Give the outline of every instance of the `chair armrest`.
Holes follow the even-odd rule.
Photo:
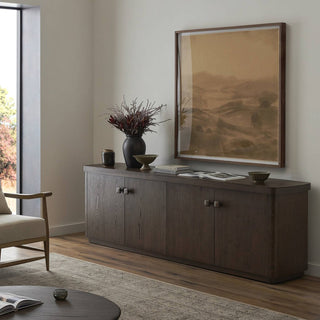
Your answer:
[[[41,193],[30,194],[12,193],[4,193],[4,196],[9,198],[24,199],[31,199],[40,198],[44,198],[48,197],[52,195],[52,192],[39,192]]]

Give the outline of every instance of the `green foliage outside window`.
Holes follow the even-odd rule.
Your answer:
[[[16,109],[14,101],[12,98],[8,97],[8,91],[5,89],[0,87],[0,179],[5,179],[16,180],[16,141],[17,137],[16,116]]]

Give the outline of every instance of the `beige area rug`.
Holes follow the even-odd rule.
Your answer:
[[[189,320],[194,319],[209,320],[256,320],[292,320],[298,318],[284,314],[227,299],[155,280],[88,262],[57,254],[51,253],[51,272],[46,272],[43,260],[17,266],[0,269],[0,285],[37,285],[67,288],[86,291],[103,296],[119,305],[122,312],[120,320],[135,320],[139,319],[154,320]]]

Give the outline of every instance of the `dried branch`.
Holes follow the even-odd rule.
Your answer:
[[[127,135],[136,136],[141,136],[147,132],[156,132],[149,127],[158,125],[171,119],[167,119],[162,121],[156,121],[156,117],[166,105],[162,104],[156,107],[154,102],[147,100],[145,106],[142,100],[139,104],[137,98],[135,99],[128,105],[124,97],[120,106],[116,105],[110,108],[110,113],[106,121]]]

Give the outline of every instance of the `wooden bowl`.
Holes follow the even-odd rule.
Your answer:
[[[255,184],[259,185],[263,185],[265,181],[266,180],[267,180],[270,174],[269,172],[257,171],[253,171],[255,172],[248,172],[249,175]]]
[[[143,164],[143,165],[140,170],[149,170],[151,169],[149,165],[151,163],[156,159],[158,155],[152,154],[146,154],[142,155],[133,155],[133,156],[139,163]]]

